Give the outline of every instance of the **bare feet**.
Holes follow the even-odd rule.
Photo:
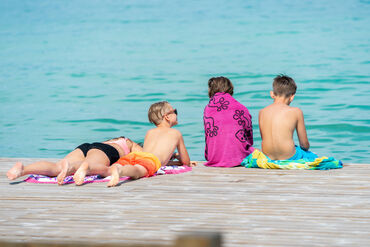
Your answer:
[[[111,175],[111,180],[108,182],[107,187],[112,187],[117,185],[119,181],[120,178],[119,173],[118,167],[114,165],[113,165],[109,168]]]
[[[76,185],[82,185],[84,182],[85,177],[88,170],[89,166],[87,162],[83,162],[79,168],[76,172],[73,177],[74,180]]]
[[[197,165],[197,162],[195,161],[190,161],[190,165],[188,166],[193,167]]]
[[[23,164],[21,162],[17,162],[7,173],[7,175],[8,179],[13,180],[22,176],[23,168]]]
[[[67,175],[67,174],[69,171],[69,164],[67,160],[64,159],[59,162],[61,162],[60,166],[61,164],[61,172],[58,174],[57,179],[58,185],[62,185],[64,184],[64,180]]]

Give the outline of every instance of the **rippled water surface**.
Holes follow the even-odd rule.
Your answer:
[[[292,105],[303,109],[312,151],[322,155],[333,156],[346,162],[369,163],[370,151],[370,99],[370,1],[140,1],[11,1],[1,0],[0,8],[0,157],[62,157],[80,143],[103,140],[121,135],[125,135],[137,141],[143,141],[145,133],[151,126],[147,119],[148,106],[156,101],[167,100],[179,110],[179,123],[177,127],[183,134],[192,159],[204,160],[204,136],[202,120],[203,107],[208,103],[207,82],[210,77],[222,75],[230,78],[235,86],[235,98],[247,106],[252,114],[256,147],[260,147],[260,138],[258,128],[258,111],[272,102],[269,96],[272,80],[276,74],[285,73],[293,77],[298,85],[298,92]]]

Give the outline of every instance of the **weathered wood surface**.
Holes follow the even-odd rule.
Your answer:
[[[179,235],[194,231],[221,232],[224,246],[368,246],[370,242],[370,164],[355,164],[347,165],[342,169],[326,171],[278,170],[247,169],[242,167],[234,168],[209,168],[199,165],[192,172],[175,175],[166,175],[126,182],[115,188],[106,188],[104,183],[89,184],[78,187],[72,184],[63,186],[45,184],[15,183],[7,180],[5,173],[16,161],[20,160],[27,164],[36,159],[19,159],[1,158],[0,163],[0,241],[35,241],[48,242],[53,241],[74,242],[78,241],[95,243],[172,244]]]

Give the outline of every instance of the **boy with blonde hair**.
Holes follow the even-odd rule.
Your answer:
[[[303,113],[299,108],[290,106],[290,104],[294,99],[297,87],[293,79],[285,75],[278,75],[273,82],[273,90],[269,93],[274,100],[273,104],[266,107],[259,112],[259,125],[262,142],[262,152],[272,160],[286,160],[311,159],[317,158],[318,156],[308,150],[310,146],[307,136]],[[295,129],[297,132],[300,146],[296,146],[294,143],[293,136]]]
[[[133,152],[121,158],[109,168],[111,176],[111,179],[107,186],[109,187],[118,185],[119,177],[128,176],[135,179],[148,176],[153,176],[160,167],[168,164],[173,158],[177,158],[180,162],[170,163],[172,164],[194,166],[196,162],[191,162],[187,150],[185,146],[183,137],[180,131],[170,128],[177,124],[177,110],[172,107],[167,101],[163,101],[151,104],[148,114],[149,121],[157,126],[156,128],[150,129],[146,134],[144,142],[143,152]],[[176,149],[178,150],[178,154],[173,155]]]

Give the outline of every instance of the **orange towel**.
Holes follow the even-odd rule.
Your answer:
[[[158,158],[154,155],[150,153],[144,152],[132,152],[128,154],[119,159],[116,163],[117,163],[123,166],[128,165],[135,165],[137,164],[142,166],[145,167],[148,173],[147,176],[153,176],[157,170],[161,167],[161,163]]]

